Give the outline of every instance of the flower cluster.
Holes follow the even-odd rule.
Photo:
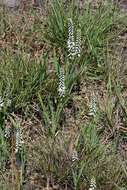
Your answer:
[[[68,37],[67,46],[69,54],[68,56],[71,58],[73,58],[73,57],[75,54],[75,49],[74,34],[74,29],[73,22],[71,18],[69,18],[68,21]]]
[[[59,86],[58,90],[59,94],[60,97],[64,97],[65,95],[65,84],[64,73],[64,69],[62,68],[60,68],[59,77]]]
[[[97,111],[97,103],[96,96],[93,94],[90,104],[89,116],[95,116],[95,115]]]
[[[75,42],[74,35],[74,27],[73,22],[71,18],[69,18],[68,21],[68,40],[67,42],[68,54],[69,52],[68,57],[71,59],[73,59],[76,54],[78,57],[80,57],[81,51],[81,30],[78,30],[77,33],[76,40]]]
[[[78,160],[78,154],[75,148],[72,153],[72,162],[74,162]]]
[[[23,141],[21,128],[17,128],[16,133],[16,147],[15,152],[17,153],[22,149],[22,145],[24,142]]]
[[[76,38],[75,49],[75,53],[79,58],[81,54],[81,31],[82,30],[78,29]]]
[[[5,124],[4,137],[6,138],[10,138],[11,134],[11,128],[6,125],[7,121],[5,119]]]
[[[0,110],[2,110],[2,108],[3,108],[5,103],[2,97],[0,95]],[[8,108],[11,104],[12,102],[12,100],[8,98],[6,104]]]
[[[90,182],[90,185],[89,190],[95,190],[96,188],[96,181],[95,177],[93,177]]]
[[[4,102],[1,96],[0,97],[0,110],[3,108],[4,104]]]

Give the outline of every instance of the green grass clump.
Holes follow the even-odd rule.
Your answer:
[[[127,72],[126,59],[124,53],[125,45],[124,36],[126,32],[127,22],[127,16],[119,10],[119,8],[109,1],[104,4],[100,4],[97,8],[93,8],[90,3],[86,2],[85,6],[80,7],[76,0],[67,2],[63,1],[53,0],[48,6],[45,11],[46,16],[42,14],[44,9],[33,9],[22,11],[17,11],[15,17],[13,12],[0,8],[0,19],[1,23],[0,34],[1,51],[0,52],[0,98],[2,101],[0,107],[0,189],[8,189],[5,184],[11,184],[13,189],[25,189],[27,183],[34,184],[31,188],[36,189],[36,187],[48,188],[84,190],[89,189],[92,178],[96,180],[97,189],[112,190],[118,190],[127,186],[126,149],[127,116],[126,91],[126,70]],[[14,131],[11,131],[11,136],[7,140],[5,137],[5,130],[7,123],[13,128],[22,127],[26,148],[25,152],[17,158],[15,152],[15,141],[12,137]],[[74,40],[76,41],[77,32],[81,31],[81,51],[80,55],[69,56],[67,44],[68,38],[68,19],[72,19]],[[18,171],[17,166],[23,159],[23,174]],[[59,90],[60,82],[64,87],[64,95],[60,97]],[[39,180],[33,178],[36,171],[39,176]],[[13,155],[17,160],[16,166],[12,161]],[[62,69],[64,76],[59,76]]]
[[[96,130],[96,125],[92,123],[87,126],[82,126],[80,131],[75,140],[71,136],[64,134],[64,132],[58,131],[55,137],[47,136],[44,133],[42,136],[36,143],[35,148],[32,152],[33,157],[32,162],[34,166],[37,170],[42,170],[42,172],[50,182],[53,186],[54,181],[57,181],[58,185],[62,184],[77,190],[80,189],[89,187],[91,178],[94,176],[96,178],[97,188],[102,188],[100,187],[111,189],[116,189],[121,187],[121,185],[126,185],[125,179],[125,175],[121,166],[122,163],[119,161],[118,156],[113,149],[113,145],[111,144],[107,145],[103,145],[100,140]],[[75,161],[72,160],[72,157],[74,149],[76,150],[79,158]],[[34,165],[35,159],[36,161]]]

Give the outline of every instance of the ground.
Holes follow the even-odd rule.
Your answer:
[[[51,2],[44,2],[43,7],[33,6],[30,1],[25,3],[18,9],[10,9],[0,8],[0,20],[1,24],[0,33],[0,59],[1,63],[0,70],[0,96],[1,100],[0,121],[1,132],[0,139],[0,171],[1,189],[6,190],[10,189],[15,190],[23,189],[24,190],[51,190],[60,190],[64,189],[69,190],[89,190],[93,178],[97,184],[95,189],[104,190],[113,190],[122,189],[126,190],[127,186],[127,77],[127,17],[126,13],[127,5],[126,1],[112,2],[106,1],[98,1],[90,3],[87,1],[80,1],[80,5],[75,1],[56,1]],[[80,57],[69,58],[67,45],[68,35],[68,18],[71,18],[74,26],[74,37],[81,30],[81,50]],[[64,83],[65,87],[65,94],[61,97],[58,92],[60,81]],[[64,70],[64,82],[62,80],[63,76],[60,75],[60,69]],[[18,152],[15,151],[18,146]],[[17,133],[21,130],[21,134]]]

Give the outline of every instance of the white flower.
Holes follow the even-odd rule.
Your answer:
[[[4,137],[7,138],[10,136],[10,130],[7,126],[5,129],[5,132]]]
[[[74,162],[78,160],[78,154],[76,149],[74,149],[72,155],[72,162]]]
[[[93,93],[93,95],[91,99],[89,112],[89,116],[95,116],[95,115],[97,111],[97,102],[96,97]]]
[[[22,135],[21,128],[17,128],[16,133],[16,150],[15,148],[16,153],[20,150],[22,149],[22,144],[24,143],[23,140]]]
[[[59,86],[58,90],[59,94],[60,97],[64,97],[65,95],[65,83],[64,79],[65,81],[64,76],[64,69],[60,68],[59,79]]]
[[[5,126],[4,136],[5,138],[9,138],[11,134],[11,128],[7,126]]]
[[[90,180],[90,185],[89,190],[95,190],[96,188],[96,181],[95,177],[92,177],[91,182]]]
[[[79,58],[81,54],[81,30],[79,28],[77,31],[76,41],[75,46],[75,53]]]
[[[0,110],[3,108],[4,104],[4,102],[1,96],[0,97]]]
[[[0,95],[0,111],[4,106],[4,105],[6,102],[5,100],[5,103],[1,96]],[[8,104],[6,104],[8,108],[11,104],[12,103],[11,99],[7,99],[7,103]]]
[[[74,27],[73,22],[71,18],[69,18],[68,21],[68,39],[67,44],[68,52],[68,56],[70,59],[74,59],[74,57],[76,54],[79,58],[81,54],[81,31],[79,28],[77,31],[76,41],[75,42],[74,35]]]
[[[12,100],[10,99],[7,100],[7,105],[8,107],[11,106]]]
[[[71,18],[69,18],[68,21],[68,41],[67,42],[68,54],[69,52],[68,57],[72,59],[74,57],[75,53],[75,49],[74,34],[74,27],[73,22]]]

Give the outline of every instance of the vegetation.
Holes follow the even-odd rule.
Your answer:
[[[15,190],[39,189],[78,190],[126,190],[127,186],[127,90],[126,82],[127,82],[126,36],[127,22],[127,15],[111,2],[106,0],[102,3],[98,3],[94,6],[86,0],[82,4],[76,1],[64,1],[53,0],[49,4],[45,3],[44,7],[40,9],[30,7],[13,12],[4,8],[0,7],[0,45],[1,49],[0,54],[0,160],[0,189],[6,190],[10,189]]]

